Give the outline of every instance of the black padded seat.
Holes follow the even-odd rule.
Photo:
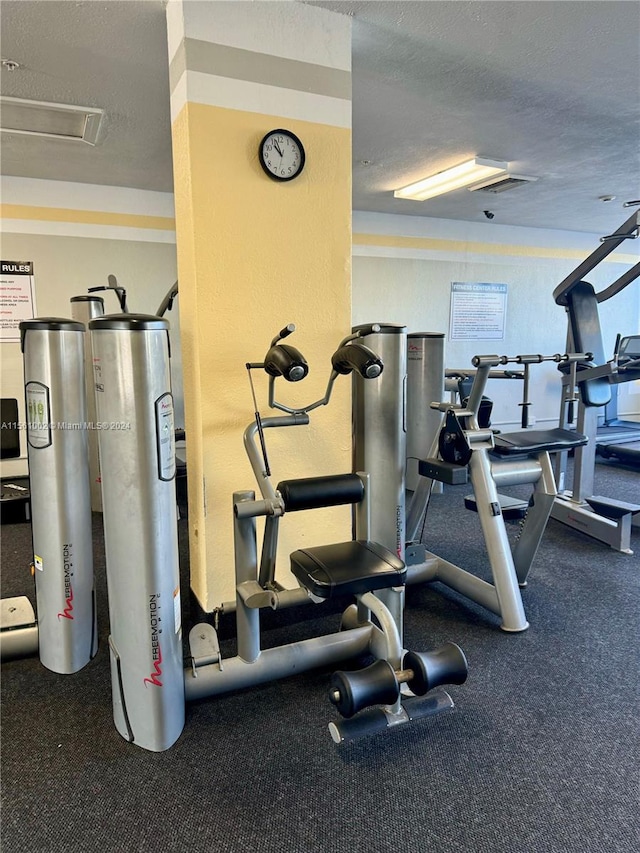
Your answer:
[[[502,433],[494,436],[494,445],[493,452],[502,456],[529,454],[544,452],[566,451],[587,444],[589,438],[579,433],[559,428],[547,430],[525,430],[513,433]]]
[[[406,567],[403,561],[378,543],[366,540],[355,540],[336,544],[300,549],[291,554],[291,571],[302,586],[315,596],[322,599],[328,599],[340,595],[355,595],[370,591],[404,585],[406,575]]]

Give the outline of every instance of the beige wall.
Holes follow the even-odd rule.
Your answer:
[[[290,322],[299,328],[289,342],[303,352],[310,364],[309,378],[292,388],[279,381],[279,395],[290,405],[305,405],[323,396],[330,371],[330,356],[351,327],[351,140],[350,19],[296,3],[254,3],[249,27],[243,4],[174,2],[168,8],[172,95],[175,203],[184,365],[192,588],[206,611],[235,598],[232,493],[258,487],[243,447],[242,434],[254,412],[245,363],[262,361],[272,338]],[[313,413],[310,426],[266,432],[275,487],[280,479],[350,471],[349,381],[342,382],[330,406]],[[282,523],[278,580],[285,585],[296,585],[289,573],[287,555],[296,548],[350,538],[349,509],[342,507],[288,516]],[[301,139],[306,151],[306,167],[296,179],[282,184],[266,176],[257,158],[260,139],[275,128],[287,128]],[[257,370],[254,375],[260,411],[268,417],[267,374]]]

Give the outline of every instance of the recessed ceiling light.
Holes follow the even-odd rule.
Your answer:
[[[91,145],[96,144],[103,113],[102,109],[44,102],[0,96],[0,131],[21,134],[85,142]]]

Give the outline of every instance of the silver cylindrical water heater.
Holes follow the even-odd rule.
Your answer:
[[[93,573],[92,524],[89,483],[86,396],[84,372],[84,325],[61,317],[21,321],[20,326],[24,368],[27,435],[39,647],[40,660],[46,668],[59,673],[74,673],[84,667],[97,652],[97,629]]]
[[[427,457],[434,438],[440,428],[441,413],[430,408],[430,403],[444,400],[444,333],[419,332],[409,334],[407,339],[407,450],[406,488],[411,491],[415,491],[419,480],[418,461]]]
[[[120,313],[97,318],[90,322],[98,419],[106,427],[99,431],[108,592],[111,634],[109,638],[114,722],[122,737],[153,752],[167,749],[177,740],[184,726],[185,708],[175,477],[175,450],[173,404],[170,379],[169,344],[169,322],[158,317]]]
[[[88,325],[91,320],[104,314],[104,300],[100,297],[93,295],[82,295],[71,298],[71,313],[73,319],[84,324],[87,331],[85,338],[85,371],[87,394],[87,414],[88,420],[92,425],[97,421],[91,343],[91,337],[88,331]],[[88,432],[89,452],[89,465],[91,496],[91,509],[96,512],[102,512],[101,476],[98,448],[98,431],[91,428]]]
[[[352,330],[365,332],[360,340],[382,359],[385,368],[378,379],[365,380],[353,373],[353,471],[367,471],[370,476],[369,502],[371,514],[370,537],[403,558],[405,545],[405,480],[406,446],[405,399],[407,357],[407,343],[406,326],[381,322],[378,331],[371,331],[371,324],[357,326]]]

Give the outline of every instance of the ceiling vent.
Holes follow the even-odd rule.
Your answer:
[[[513,189],[528,183],[538,181],[537,177],[507,174],[500,176],[494,177],[476,184],[468,188],[472,192],[480,191],[482,192],[496,194]]]
[[[101,109],[35,101],[3,96],[0,99],[0,130],[4,132],[84,142],[91,145],[96,145],[103,113]]]

